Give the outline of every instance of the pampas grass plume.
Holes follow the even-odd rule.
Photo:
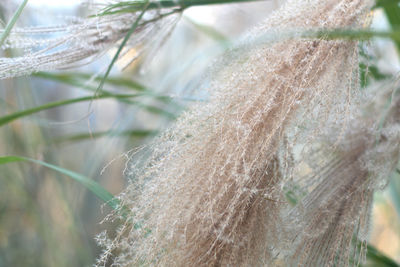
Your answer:
[[[148,148],[149,156],[142,160],[135,158],[131,168],[134,172],[132,182],[120,198],[124,206],[131,210],[116,239],[108,243],[107,252],[114,255],[113,262],[115,266],[271,266],[282,260],[290,266],[316,266],[347,265],[350,256],[353,235],[366,231],[374,184],[368,163],[376,153],[373,128],[375,124],[367,122],[354,126],[360,131],[353,131],[347,126],[364,120],[355,110],[359,107],[358,60],[358,42],[349,40],[305,39],[278,40],[280,35],[295,30],[350,28],[362,28],[373,2],[364,0],[290,0],[250,33],[242,46],[245,50],[227,52],[212,71],[209,102],[193,105]],[[315,150],[324,160],[316,165],[318,173],[305,179],[296,174],[304,160],[301,156],[315,148],[317,141],[322,145]],[[288,186],[299,183],[305,195],[293,208],[285,199]],[[279,37],[274,43],[253,44],[262,35],[275,33]],[[334,153],[333,162],[328,162]]]

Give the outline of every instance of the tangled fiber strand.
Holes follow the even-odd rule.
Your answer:
[[[345,266],[352,259],[354,265],[358,265],[365,257],[365,245],[367,237],[370,213],[374,191],[381,188],[386,184],[389,174],[393,171],[399,160],[400,142],[400,99],[397,95],[384,119],[384,123],[381,130],[379,124],[384,108],[378,103],[384,99],[388,99],[388,94],[376,94],[371,105],[359,106],[358,114],[353,117],[351,122],[352,128],[348,129],[338,146],[332,147],[335,137],[329,137],[322,141],[323,147],[319,149],[318,157],[324,159],[313,166],[313,170],[307,179],[310,183],[302,189],[309,192],[293,209],[286,218],[295,222],[292,226],[291,252],[287,256],[289,266]],[[358,246],[358,240],[362,243],[361,250]],[[338,131],[331,131],[331,135],[336,135]]]
[[[120,197],[123,205],[130,208],[130,214],[121,228],[117,238],[108,244],[106,254],[114,250],[116,255],[113,261],[116,266],[142,265],[163,266],[264,266],[272,263],[287,238],[282,213],[288,208],[282,189],[287,178],[282,174],[287,172],[291,144],[287,144],[285,136],[298,136],[300,126],[306,125],[306,132],[311,135],[318,133],[316,123],[307,123],[317,120],[320,127],[324,125],[324,119],[345,121],[351,103],[352,89],[357,87],[357,42],[338,40],[292,40],[253,47],[251,43],[260,36],[271,31],[282,32],[296,28],[304,29],[350,27],[360,27],[372,3],[364,0],[313,0],[309,1],[291,0],[248,36],[248,51],[242,54],[224,55],[230,59],[216,66],[217,74],[210,89],[210,102],[192,106],[175,124],[152,144],[150,157],[142,162],[137,161],[131,167],[135,172],[132,183]],[[228,62],[228,66],[218,69]],[[104,264],[104,257],[99,264]]]
[[[57,69],[63,69],[89,63],[97,57],[106,52],[111,48],[118,46],[118,44],[125,36],[138,18],[140,12],[129,14],[122,14],[98,16],[85,19],[76,19],[71,21],[71,24],[46,27],[14,28],[1,49],[15,48],[23,49],[24,53],[20,56],[12,58],[0,58],[0,79],[8,78],[27,75],[40,71],[45,71]],[[135,48],[136,55],[141,55],[145,48],[161,45],[165,38],[170,32],[178,20],[178,16],[173,9],[165,9],[147,11],[136,29],[127,46],[131,48]]]

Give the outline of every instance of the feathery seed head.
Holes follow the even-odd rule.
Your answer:
[[[275,260],[277,252],[292,238],[285,214],[289,206],[284,196],[284,185],[294,181],[293,170],[299,163],[292,158],[300,143],[306,146],[326,132],[325,128],[334,122],[341,130],[347,126],[358,87],[358,59],[357,42],[353,41],[316,39],[312,40],[296,39],[251,47],[252,42],[265,33],[299,29],[354,27],[361,27],[372,2],[360,0],[289,0],[286,4],[249,35],[248,46],[250,50],[240,55],[227,53],[223,64],[218,66],[210,89],[210,102],[195,105],[182,115],[175,124],[157,139],[151,147],[151,156],[143,163],[144,167],[137,171],[132,183],[121,198],[124,205],[130,207],[131,213],[124,227],[124,232],[112,245],[121,252],[116,256],[114,264],[124,266],[138,264],[158,266],[259,266],[271,264]],[[340,204],[330,200],[331,192],[319,205],[314,205],[312,196],[306,198],[301,206],[307,208],[305,213],[297,208],[290,214],[298,214],[299,220],[307,221],[309,215],[315,211],[319,212],[305,231],[306,240],[299,237],[293,241],[297,244],[307,244],[308,250],[313,250],[311,241],[323,243],[320,247],[328,246],[321,237],[332,232],[327,230],[338,212],[362,214],[358,210],[365,195],[370,194],[369,187],[358,189],[357,185],[368,176],[368,172],[357,166],[365,145],[361,142],[353,154],[346,156],[349,174],[342,170],[343,175],[361,174],[356,182],[346,179],[335,185],[335,192],[345,195],[350,192],[364,190],[366,194],[357,194],[360,201],[354,203],[346,198]],[[337,249],[336,244],[343,248],[348,240],[338,236],[334,246],[330,247],[329,262]],[[304,255],[296,250],[291,258],[305,262],[317,262],[301,260]],[[344,138],[345,132],[339,133],[336,144]],[[338,230],[347,232],[353,225],[347,225]],[[318,191],[330,189],[322,185]],[[317,233],[313,232],[314,226],[319,228]],[[228,61],[228,65],[220,69]]]
[[[14,28],[4,44],[0,48],[3,50],[11,48],[23,49],[24,54],[18,57],[8,58],[4,57],[0,58],[0,79],[3,79],[27,75],[41,71],[70,68],[75,66],[89,63],[110,49],[116,47],[128,32],[134,23],[138,20],[140,12],[135,12],[131,14],[121,14],[98,16],[82,19],[77,18],[70,21],[70,24],[45,27]],[[132,38],[128,42],[128,47],[134,47],[137,51],[136,55],[141,55],[146,47],[150,46],[159,45],[169,33],[176,23],[178,18],[177,14],[165,15],[173,10],[166,9],[161,11],[148,10],[142,20],[140,20]]]

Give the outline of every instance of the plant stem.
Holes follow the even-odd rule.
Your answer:
[[[109,15],[119,13],[124,13],[135,12],[143,9],[146,5],[148,10],[152,9],[169,8],[175,8],[184,9],[195,6],[209,5],[218,4],[241,3],[246,2],[267,1],[269,0],[176,0],[178,1],[172,0],[161,0],[149,2],[147,5],[147,1],[139,0],[137,1],[131,1],[121,2],[117,4],[109,5],[111,6],[106,7],[100,15]]]
[[[22,3],[14,14],[12,18],[9,22],[4,30],[4,31],[0,38],[0,46],[2,46],[4,42],[7,38],[11,31],[21,14],[28,1],[29,0],[24,0],[23,3]]]
[[[147,1],[143,2],[144,5],[141,12],[124,38],[122,42],[112,60],[107,69],[105,74],[100,82],[99,87],[98,85],[97,91],[101,91],[109,75],[114,64],[117,60],[123,48],[126,44],[131,36],[134,32],[138,26],[140,21],[148,8],[149,2],[149,0],[145,0]]]

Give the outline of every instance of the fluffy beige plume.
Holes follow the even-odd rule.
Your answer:
[[[24,28],[14,28],[0,49],[5,50],[11,48],[23,50],[23,54],[13,58],[0,57],[0,79],[3,79],[27,75],[41,71],[46,71],[58,69],[64,69],[83,65],[91,62],[113,48],[119,46],[122,40],[139,17],[140,12],[135,12],[128,14],[120,14],[99,16],[82,19],[76,18],[64,25],[44,26]],[[128,42],[127,47],[134,48],[138,56],[145,52],[143,48],[158,48],[177,22],[179,17],[177,12],[172,9],[163,9],[155,11],[150,9],[140,21],[132,37]],[[122,54],[129,51],[126,48]],[[0,30],[1,35],[5,30]]]
[[[117,250],[114,264],[123,266],[138,265],[165,266],[262,266],[271,265],[280,250],[291,237],[282,215],[288,207],[282,188],[289,178],[291,166],[290,153],[295,139],[300,137],[305,145],[321,132],[318,128],[334,121],[343,126],[351,109],[352,90],[358,88],[357,76],[358,60],[357,42],[353,41],[315,39],[311,40],[291,40],[272,44],[250,45],[259,37],[272,32],[279,34],[295,30],[361,27],[372,2],[364,0],[290,0],[248,36],[248,48],[244,53],[225,54],[226,59],[214,69],[216,73],[210,88],[210,101],[192,107],[178,119],[177,123],[156,140],[152,147],[150,158],[144,162],[133,164],[132,169],[141,168],[133,177],[133,182],[121,196],[122,203],[130,208],[132,215],[128,217],[117,239],[108,243],[107,251]]]
[[[352,127],[346,131],[343,138],[337,146],[333,147],[338,131],[330,131],[331,136],[321,142],[325,146],[317,148],[318,153],[314,153],[312,159],[313,171],[308,174],[305,179],[298,179],[298,185],[303,184],[303,188],[299,189],[307,195],[294,207],[287,217],[294,222],[291,227],[292,237],[289,252],[286,256],[289,266],[344,266],[349,264],[349,260],[353,260],[353,265],[357,265],[365,258],[370,212],[374,191],[383,187],[400,159],[400,97],[396,96],[388,111],[384,106],[391,95],[383,88],[379,89],[385,93],[375,92],[371,103],[360,105],[357,112],[350,123]]]

